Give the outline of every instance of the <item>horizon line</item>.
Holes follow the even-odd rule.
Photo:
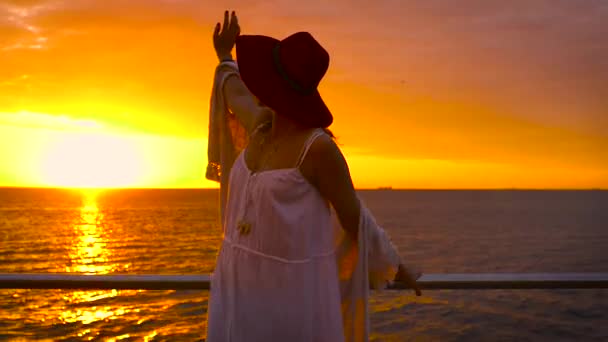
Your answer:
[[[608,188],[597,187],[583,188],[558,188],[510,187],[466,188],[410,188],[406,187],[402,188],[386,187],[363,187],[354,189],[357,191],[608,191]],[[72,187],[50,186],[4,186],[0,185],[0,189],[37,189],[60,190],[219,190],[219,187]]]

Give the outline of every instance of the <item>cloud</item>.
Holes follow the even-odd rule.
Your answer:
[[[41,14],[53,8],[53,5],[43,2],[27,1],[19,4],[13,3],[4,3],[0,5],[0,35],[3,39],[1,50],[5,51],[25,49],[32,49],[36,50],[45,48],[48,38],[45,36],[42,28],[32,23],[32,19]]]
[[[35,113],[26,111],[22,111],[17,113],[4,113],[0,112],[0,126],[12,126],[34,128],[40,128],[56,130],[68,130],[85,131],[98,130],[104,127],[103,125],[96,121],[91,119],[73,119],[66,115],[52,115],[40,113]]]

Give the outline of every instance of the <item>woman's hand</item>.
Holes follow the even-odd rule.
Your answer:
[[[395,281],[400,282],[406,285],[407,287],[415,290],[416,296],[421,296],[421,291],[416,282],[416,280],[423,274],[416,270],[408,269],[404,264],[399,264],[397,273],[395,277]]]
[[[232,11],[230,18],[229,15],[229,11],[225,11],[223,26],[218,22],[215,27],[213,35],[213,42],[216,53],[220,61],[226,59],[232,59],[231,52],[235,44],[236,39],[240,33],[240,29],[235,11]]]

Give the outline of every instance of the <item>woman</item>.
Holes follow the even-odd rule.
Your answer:
[[[327,128],[334,120],[316,88],[329,66],[329,55],[309,33],[299,32],[281,41],[266,36],[241,36],[236,14],[225,12],[223,28],[218,22],[214,32],[214,45],[221,63],[216,78],[223,80],[217,86],[227,106],[247,135],[246,148],[234,158],[222,158],[222,168],[214,164],[215,179],[230,177],[227,184],[222,184],[226,195],[222,202],[224,237],[213,276],[208,321],[208,341],[336,341],[365,339],[367,334],[345,332],[341,294],[339,269],[336,260],[336,238],[332,223],[332,209],[335,213],[349,241],[367,238],[359,235],[363,209],[355,192],[346,161]],[[395,279],[419,291],[414,280],[419,276],[399,264]],[[231,52],[235,43],[239,69],[227,66],[232,62]],[[234,126],[230,134],[222,133],[234,140]]]

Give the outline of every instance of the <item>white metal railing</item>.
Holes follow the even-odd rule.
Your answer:
[[[89,275],[67,274],[37,274],[5,273],[0,275],[0,288],[9,289],[134,289],[161,290],[209,290],[211,275]],[[460,274],[424,274],[417,282],[420,288],[428,290],[452,289],[589,289],[608,288],[608,273],[459,273]],[[395,283],[388,286],[389,289],[406,289],[405,284]]]

